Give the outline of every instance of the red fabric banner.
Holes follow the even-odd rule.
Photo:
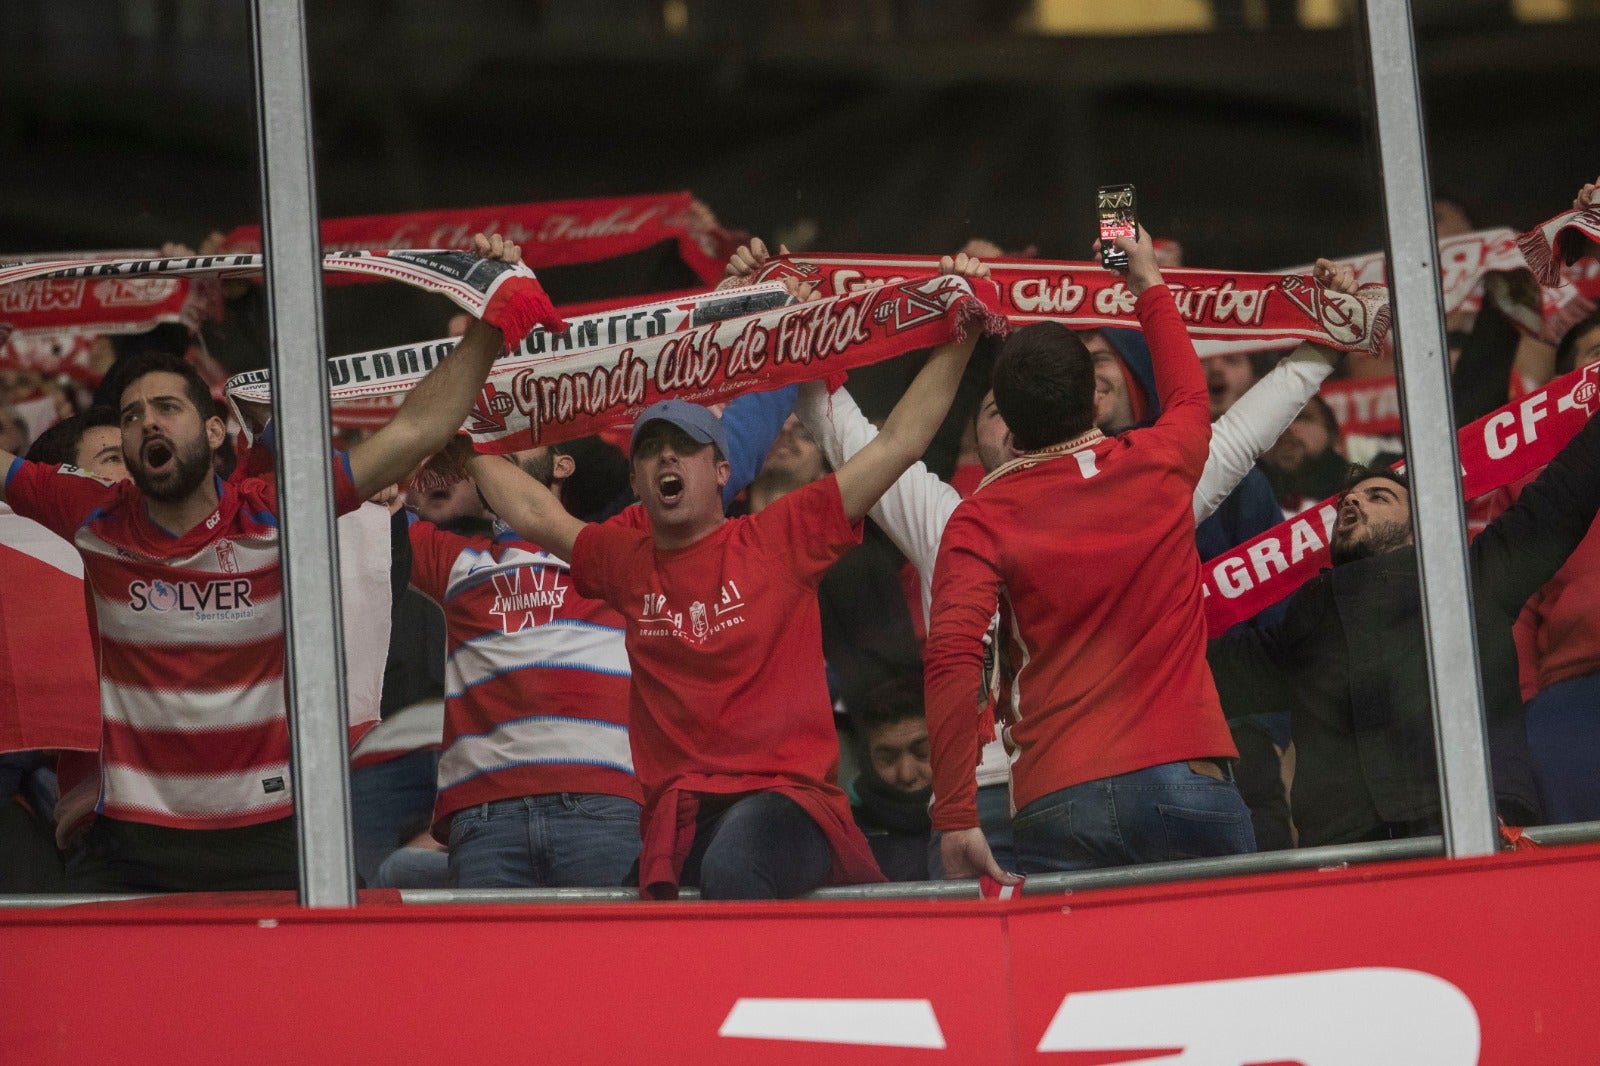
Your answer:
[[[637,252],[661,242],[674,241],[684,262],[701,278],[710,284],[721,278],[724,264],[737,242],[734,235],[718,226],[713,215],[687,191],[629,197],[584,199],[327,219],[320,224],[324,252],[408,248],[470,249],[475,232],[498,233],[521,245],[525,263],[534,268],[593,262]],[[260,252],[260,227],[239,227],[226,236],[227,251]]]
[[[1463,470],[1462,490],[1465,499],[1477,498],[1543,467],[1576,435],[1600,403],[1600,363],[1573,371],[1459,430],[1458,447]],[[1337,512],[1337,496],[1333,497],[1203,565],[1208,630],[1213,637],[1291,594],[1330,562],[1328,549]]]

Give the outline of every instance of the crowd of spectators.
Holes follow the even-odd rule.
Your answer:
[[[823,884],[1029,874],[1438,833],[1442,819],[1409,494],[1396,438],[1346,434],[1318,389],[1330,380],[1393,373],[1376,360],[1320,347],[1199,359],[1163,281],[1155,243],[1121,237],[1141,329],[1072,330],[1045,323],[911,357],[916,373],[894,407],[869,420],[847,386],[818,381],[739,398],[715,411],[671,399],[644,411],[626,440],[594,438],[491,457],[452,440],[501,340],[494,327],[463,317],[459,352],[414,389],[389,428],[346,437],[331,466],[339,511],[374,508],[388,529],[389,637],[374,728],[352,721],[352,790],[358,876],[368,887],[635,887],[652,898],[692,884],[708,898],[794,897]],[[294,887],[296,865],[283,686],[272,433],[251,433],[241,450],[182,329],[122,340],[97,390],[8,371],[0,375],[0,500],[78,548],[99,661],[104,738],[99,752],[0,752],[0,891],[163,891]],[[1497,810],[1508,826],[1600,819],[1600,641],[1589,604],[1600,566],[1590,521],[1600,506],[1600,430],[1591,421],[1545,469],[1479,503],[1470,560]],[[1600,312],[1573,325],[1556,347],[1528,338],[1489,302],[1449,324],[1458,426],[1600,356]],[[1200,565],[1333,496],[1332,565],[1282,602],[1208,641]],[[936,471],[921,461],[946,415],[962,427],[960,455]],[[730,260],[726,285],[745,285],[770,257],[754,240]],[[1351,271],[1319,259],[1317,284],[1352,293]],[[960,278],[984,278],[983,262],[963,252],[942,265]],[[214,611],[203,627],[177,617],[188,596]],[[516,261],[516,245],[484,237],[479,254]]]

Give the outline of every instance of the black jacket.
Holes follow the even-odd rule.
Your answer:
[[[1291,597],[1283,622],[1263,629],[1238,628],[1211,643],[1209,658],[1224,706],[1270,710],[1289,706],[1297,760],[1291,807],[1302,845],[1335,844],[1389,835],[1438,832],[1440,805],[1416,554],[1412,547],[1327,569]],[[1475,616],[1496,796],[1501,815],[1512,824],[1536,824],[1539,812],[1519,690],[1512,626],[1525,601],[1557,571],[1585,535],[1600,504],[1600,419],[1593,418],[1510,508],[1473,541],[1469,550]]]

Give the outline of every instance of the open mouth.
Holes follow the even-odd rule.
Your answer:
[[[145,466],[150,472],[158,472],[170,464],[174,456],[174,452],[169,443],[156,438],[145,445],[143,455]]]
[[[664,503],[674,503],[681,497],[684,489],[684,482],[680,475],[673,473],[664,473],[658,481],[658,493]]]

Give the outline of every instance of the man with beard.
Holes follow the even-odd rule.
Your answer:
[[[1301,845],[1334,844],[1439,833],[1441,820],[1417,561],[1413,544],[1408,482],[1398,473],[1356,467],[1341,498],[1331,548],[1333,566],[1294,593],[1282,622],[1268,628],[1237,629],[1210,643],[1209,657],[1219,691],[1230,706],[1289,707],[1297,761],[1291,803]],[[1474,610],[1497,806],[1502,819],[1513,825],[1535,824],[1540,814],[1520,695],[1512,625],[1528,598],[1551,578],[1584,537],[1600,504],[1600,421],[1592,418],[1520,497],[1469,545]]]
[[[163,891],[294,888],[297,867],[284,688],[276,482],[271,476],[224,482],[212,472],[212,459],[227,433],[205,383],[188,363],[165,353],[147,353],[120,368],[117,390],[123,457],[133,482],[109,485],[69,469],[0,455],[5,501],[73,543],[82,556],[92,601],[102,697],[102,787],[97,819],[68,875],[69,886],[79,891]],[[331,463],[336,507],[343,513],[404,475],[458,431],[504,340],[498,329],[478,321],[455,350],[412,390],[391,424]],[[509,263],[521,260],[515,243],[478,236],[478,254]]]

